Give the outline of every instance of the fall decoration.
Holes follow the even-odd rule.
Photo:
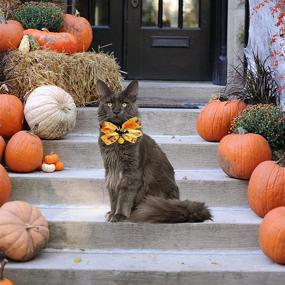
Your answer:
[[[6,278],[4,278],[4,270],[5,266],[8,262],[8,260],[4,258],[1,262],[0,265],[1,266],[0,273],[0,285],[14,285],[14,283],[10,280]]]
[[[43,146],[42,142],[38,136],[31,132],[25,131],[20,131],[11,138],[7,144],[5,152],[5,160],[7,165],[12,171],[17,172],[23,173],[35,171],[37,169],[41,166],[43,158]]]
[[[63,25],[60,30],[60,32],[67,32],[72,34],[77,39],[78,45],[77,52],[83,52],[88,50],[92,42],[93,38],[93,33],[92,28],[88,20],[83,17],[80,17],[80,15],[78,11],[77,11],[75,15],[65,14],[63,20]]]
[[[34,89],[43,85],[48,85],[52,84],[62,88],[72,96],[77,106],[84,106],[93,104],[98,101],[97,85],[96,84],[98,79],[102,80],[107,84],[109,88],[115,92],[119,92],[122,90],[120,69],[113,56],[102,53],[97,53],[89,52],[67,55],[46,50],[36,50],[23,55],[19,50],[11,52],[5,56],[3,67],[4,79],[11,92],[16,93],[24,102],[27,97]]]
[[[240,179],[249,179],[251,175],[254,170],[261,162],[272,159],[272,153],[269,145],[267,141],[261,136],[257,134],[231,134],[224,137],[220,142],[218,149],[218,153],[219,165],[228,176]]]
[[[12,20],[5,21],[4,17],[2,17],[0,12],[0,52],[4,52],[9,50],[12,49],[18,48],[19,45],[23,36],[23,30],[24,30],[22,26],[19,22]]]
[[[0,164],[0,206],[6,202],[7,202],[10,196],[11,188],[11,184],[10,179],[7,172],[4,167]]]
[[[18,21],[22,23],[25,29],[38,29],[40,30],[44,28],[49,30],[53,32],[57,32],[61,26],[63,22],[63,12],[60,7],[52,3],[38,2],[29,2],[20,6],[16,9],[11,12],[11,18]]]
[[[40,48],[40,46],[37,40],[31,35],[24,35],[21,41],[19,48],[20,51],[24,53],[28,53],[30,51],[36,50]]]
[[[285,264],[285,207],[279,207],[274,209],[267,213],[260,225],[259,232],[259,244],[263,252],[276,263]]]
[[[264,161],[257,166],[251,175],[250,180],[248,186],[248,198],[249,204],[251,208],[255,213],[261,217],[263,217],[271,210],[277,207],[285,206],[285,168],[281,166],[277,163],[273,161]]]
[[[23,119],[24,118],[23,105],[22,103],[16,96],[8,94],[0,94],[0,136],[2,136],[5,138],[9,138],[16,133],[22,129]]]
[[[55,164],[51,164],[43,163],[41,167],[41,170],[44,172],[51,173],[55,171],[56,169],[56,168]]]
[[[49,164],[54,164],[59,161],[59,156],[56,154],[52,152],[50,154],[46,155],[45,155],[44,159],[44,163]]]
[[[61,161],[57,161],[55,164],[55,170],[58,171],[62,171],[64,168],[64,163]]]
[[[33,258],[47,245],[49,234],[48,224],[46,220],[42,215],[39,209],[34,207],[28,203],[21,201],[6,202],[0,209],[0,250],[9,258],[16,261],[27,261]]]
[[[76,39],[72,34],[68,33],[62,33],[50,32],[46,30],[40,31],[41,30],[32,29],[28,29],[23,32],[24,35],[31,35],[38,41],[40,46],[43,48],[59,52],[70,54],[77,52],[78,44]]]
[[[231,131],[235,133],[240,128],[244,129],[249,133],[254,133],[262,135],[268,142],[273,150],[279,150],[285,148],[285,114],[281,107],[270,104],[259,104],[257,105],[249,106],[238,115],[233,122],[231,127]]]
[[[228,134],[230,130],[231,123],[236,116],[244,109],[246,108],[246,104],[239,100],[231,100],[227,101],[213,100],[201,111],[196,122],[196,128],[199,135],[204,139],[208,141],[216,142],[221,140],[224,136]]]
[[[0,164],[2,160],[2,159],[5,149],[6,144],[5,141],[1,135],[0,137]]]
[[[76,119],[76,107],[74,102],[72,98],[69,94],[59,87],[50,85],[47,85],[36,88],[29,96],[25,105],[24,112],[26,120],[32,130],[37,124],[38,126],[35,133],[41,138],[46,139],[58,139],[63,137],[71,130],[75,127]]]

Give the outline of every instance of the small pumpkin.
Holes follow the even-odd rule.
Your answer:
[[[270,147],[267,141],[261,136],[257,134],[252,134],[231,134],[223,137],[219,144],[218,149],[218,153],[219,165],[227,175],[234,178],[243,179],[249,179],[251,175],[254,170],[261,162],[272,159],[272,152]]]
[[[3,138],[9,138],[13,135],[21,130],[22,130],[23,119],[24,117],[24,111],[23,113],[24,108],[22,103],[19,98],[13,95],[7,94],[0,94],[0,136],[3,136]]]
[[[19,45],[23,36],[23,32],[24,30],[22,26],[18,21],[12,20],[5,21],[4,18],[0,17],[0,52],[4,52],[9,50],[12,49],[18,48]]]
[[[43,144],[41,140],[38,136],[31,132],[25,131],[20,131],[11,138],[7,144],[5,152],[5,160],[7,165],[12,171],[21,173],[25,173],[34,171],[40,167],[42,163],[43,157]]]
[[[58,171],[62,171],[64,168],[64,163],[61,161],[57,161],[55,164],[55,170]]]
[[[93,33],[92,28],[88,20],[83,17],[79,17],[81,16],[77,10],[75,15],[67,14],[65,14],[63,20],[63,26],[61,27],[60,32],[67,32],[72,34],[76,38],[78,43],[78,47],[77,52],[83,52],[88,50],[92,42],[93,38]]]
[[[51,173],[55,171],[56,169],[56,168],[55,164],[51,164],[43,163],[41,167],[41,170],[44,172]]]
[[[0,209],[0,250],[9,258],[16,261],[28,261],[35,257],[42,249],[46,247],[48,241],[49,235],[48,223],[38,208],[36,208],[26,202],[20,201],[6,202]]]
[[[264,161],[257,166],[253,172],[250,178],[248,186],[248,201],[251,208],[255,213],[261,217],[264,217],[269,211],[273,209],[281,206],[285,206],[285,168],[280,166],[274,161]]]
[[[4,258],[1,262],[0,278],[0,285],[14,285],[14,283],[10,280],[6,278],[4,278],[4,270],[5,266],[8,262],[8,260]]]
[[[0,164],[2,160],[2,159],[5,149],[6,144],[5,141],[1,135],[0,137]]]
[[[46,155],[45,155],[44,159],[44,163],[49,164],[54,164],[59,161],[59,156],[55,153],[51,152],[50,154]]]
[[[227,101],[213,100],[199,113],[196,123],[196,129],[198,133],[201,137],[207,141],[216,142],[220,141],[221,139],[229,133],[231,124],[233,120],[242,110],[246,108],[246,104],[240,100],[231,100]]]
[[[10,177],[9,177],[7,172],[4,167],[0,164],[0,206],[1,206],[6,202],[7,202],[10,196],[11,190],[11,184]]]
[[[78,44],[76,39],[72,34],[68,33],[64,33],[50,32],[45,30],[43,31],[38,30],[34,29],[29,29],[24,31],[24,35],[32,35],[39,43],[41,47],[58,52],[60,52],[70,54],[77,52]]]
[[[285,265],[285,207],[279,207],[272,210],[266,214],[263,220],[260,225],[259,230],[259,244],[261,248],[265,255],[272,259],[274,262]]]
[[[37,135],[44,139],[58,139],[63,137],[71,130],[75,127],[76,119],[76,106],[72,97],[65,91],[59,87],[50,85],[47,85],[36,88],[29,96],[26,102],[24,111],[26,120],[31,129],[38,125],[36,132]]]

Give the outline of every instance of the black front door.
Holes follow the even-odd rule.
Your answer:
[[[94,37],[93,47],[96,51],[100,47],[105,51],[112,51],[119,60],[123,70],[127,72],[127,79],[187,80],[195,80],[199,81],[211,79],[211,67],[210,52],[211,0],[79,0],[77,5],[82,15],[88,18],[93,25]]]

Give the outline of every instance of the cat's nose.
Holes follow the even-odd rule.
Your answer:
[[[120,113],[120,110],[113,110],[113,112],[116,116],[117,115]]]

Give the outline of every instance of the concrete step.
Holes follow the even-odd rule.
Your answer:
[[[51,233],[49,247],[58,249],[67,248],[96,249],[111,249],[115,248],[126,249],[152,249],[175,250],[208,249],[226,249],[235,248],[246,249],[258,247],[258,227],[261,219],[252,213],[250,209],[246,208],[211,208],[214,219],[214,222],[210,221],[203,223],[189,224],[151,224],[119,223],[105,223],[105,213],[110,210],[108,206],[100,205],[92,207],[47,207],[39,206],[43,214],[49,222]]]
[[[5,275],[18,285],[37,285],[41,284],[56,285],[82,284],[89,285],[109,285],[113,284],[122,285],[128,284],[145,285],[156,285],[160,284],[167,285],[203,285],[207,284],[214,285],[279,285],[284,284],[285,274],[285,267],[273,263],[258,250],[244,251],[231,250],[223,251],[193,251],[177,252],[145,251],[141,250],[137,251],[114,250],[110,251],[103,250],[97,251],[61,251],[47,250],[34,260],[24,263],[8,263]]]
[[[12,183],[12,200],[22,200],[27,201],[33,204],[58,205],[87,205],[109,204],[109,197],[104,184],[104,169],[87,168],[85,169],[66,169],[60,172],[48,173],[38,172],[23,174],[9,173]],[[202,169],[200,170],[176,170],[176,178],[181,194],[181,199],[187,199],[203,201],[210,206],[218,207],[222,206],[226,207],[235,206],[247,206],[247,181],[238,180],[229,178],[221,169]]]
[[[140,108],[141,119],[142,123],[144,132],[148,134],[165,135],[191,135],[196,134],[195,126],[197,117],[200,111],[199,109],[169,109],[147,108]],[[91,107],[86,108],[78,108],[77,121],[76,126],[72,133],[85,134],[85,133],[94,134],[98,133],[99,125],[97,118],[97,108]]]
[[[217,168],[218,164],[216,152],[217,152],[217,143],[210,143],[203,140],[198,136],[162,136],[159,135],[151,137],[162,147],[162,149],[167,155],[174,168],[181,169],[213,168]],[[61,158],[65,163],[67,167],[76,168],[88,167],[103,168],[103,165],[98,144],[98,135],[67,135],[63,140],[44,141],[45,152],[48,153],[53,151],[59,154]]]

